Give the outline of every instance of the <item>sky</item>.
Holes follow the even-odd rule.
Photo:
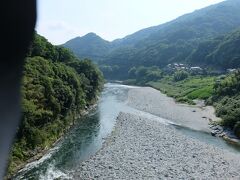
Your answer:
[[[38,0],[38,20],[36,28],[37,32],[47,38],[52,43],[56,45],[62,44],[69,40],[78,36],[82,36],[90,32],[94,32],[106,40],[111,41],[115,39],[122,38],[144,28],[161,24],[172,20],[182,15],[204,7],[224,1],[225,0]]]

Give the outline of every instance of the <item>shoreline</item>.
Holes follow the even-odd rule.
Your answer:
[[[161,123],[156,119],[155,118],[151,118],[151,116],[146,116],[141,113],[137,113],[136,115],[136,112],[130,113],[132,112],[128,113],[129,111],[125,112],[121,112],[118,116],[118,119],[120,119],[120,124],[119,124],[118,120],[113,129],[111,134],[106,137],[108,138],[105,138],[104,142],[100,150],[98,150],[96,154],[91,156],[88,160],[81,162],[80,165],[79,169],[83,170],[83,173],[87,173],[88,173],[95,170],[94,168],[99,168],[100,165],[100,170],[96,173],[100,173],[104,172],[103,176],[103,178],[105,173],[109,173],[110,170],[112,174],[113,173],[117,172],[122,169],[120,168],[122,167],[116,167],[116,170],[114,164],[120,161],[125,160],[125,158],[124,154],[126,153],[125,149],[127,149],[129,145],[131,147],[129,151],[132,151],[132,144],[137,143],[136,145],[140,145],[142,141],[141,137],[143,133],[148,132],[149,128],[145,129],[144,126],[146,125],[147,127],[153,123],[155,129],[155,126],[158,127],[155,131],[150,133],[150,136],[142,137],[145,138],[151,138],[152,134],[154,136],[159,133],[158,138],[160,142],[156,142],[155,144],[158,144],[159,148],[161,148],[161,137],[162,138],[167,136],[169,138],[165,138],[166,142],[168,142],[170,142],[170,144],[175,145],[171,148],[175,148],[179,146],[180,141],[184,136],[184,140],[190,141],[190,144],[193,143],[195,144],[192,146],[196,146],[195,141],[200,142],[200,144],[207,144],[201,141],[197,140],[192,141],[193,138],[186,136],[183,134],[177,133],[179,135],[175,136],[176,130],[176,129],[170,125],[165,125]],[[161,97],[156,96],[156,92],[160,94],[162,92],[157,91],[152,88],[146,87],[144,88],[138,88],[130,89],[128,92],[127,104],[136,109],[137,110],[138,109],[147,113],[149,109],[154,109],[152,110],[156,112],[150,112],[149,110],[149,114],[156,114],[156,116],[160,117],[162,117],[157,115],[158,110],[159,106],[149,106],[149,98],[151,100],[150,101],[154,101],[161,104],[165,104],[169,99],[169,96],[168,98],[167,96],[168,100],[164,99],[160,102],[158,98],[165,98],[167,97],[163,94],[165,96],[159,96]],[[187,114],[185,114],[189,116],[188,112],[189,113],[195,114],[199,114],[200,109],[201,110],[205,110],[200,107],[198,107],[197,111],[193,112],[192,109],[197,110],[192,105],[180,104],[174,102],[176,107],[177,106],[178,106],[182,108],[188,109]],[[120,130],[123,129],[125,133],[125,129],[126,131],[126,135],[120,142],[116,142],[118,141],[116,133]],[[73,177],[77,178],[82,177],[80,178],[85,177],[85,175],[81,172],[73,170],[69,178],[73,176]],[[229,151],[223,149],[223,150],[218,148],[213,145],[211,145],[210,144],[210,149],[215,148],[218,153],[218,149],[222,152],[223,151],[225,155],[226,153],[226,159],[228,157]],[[109,160],[105,159],[106,154],[110,154],[111,158],[110,157],[109,161],[113,160],[112,164],[109,165],[111,166],[105,166],[106,160],[108,161]],[[111,146],[116,143],[118,143],[117,148],[121,148],[120,149],[114,150],[108,150],[109,146]],[[136,133],[134,129],[139,129],[138,127],[142,128],[141,133],[135,137],[137,132]],[[95,163],[94,166],[89,169],[88,168],[86,172],[86,168],[88,167],[87,163]],[[86,179],[92,178],[94,179],[98,179],[98,177],[102,177],[97,174],[97,175],[90,176]],[[115,157],[115,153],[121,153],[118,155],[122,158],[119,159],[118,157],[116,162],[115,163],[116,159],[111,159]],[[134,126],[130,127],[128,123],[124,125],[125,121],[130,121],[130,126],[133,120]],[[205,117],[204,119],[200,114],[199,119],[202,123],[203,120],[206,121]],[[222,166],[221,162],[217,162],[215,166]],[[166,109],[166,104],[165,107],[164,111],[172,111],[171,109],[167,108]],[[102,170],[101,167],[104,166],[107,168],[107,171]],[[215,155],[214,150],[211,155],[213,159]],[[132,143],[128,144],[132,139],[133,138],[136,138]],[[167,145],[163,147],[168,151],[168,143],[167,144]],[[141,150],[142,146],[144,148],[149,146],[144,145],[139,147]],[[178,110],[177,112],[178,116],[182,113]],[[170,130],[166,130],[166,134],[164,134],[165,129],[172,129]],[[231,163],[226,162],[231,168]],[[123,145],[120,143],[127,143],[127,145]],[[132,160],[131,161],[131,162],[135,163],[139,163]],[[122,118],[125,118],[124,122],[122,122]],[[149,147],[153,146],[154,144],[150,144]],[[89,113],[91,111],[89,110],[85,112]],[[130,165],[126,164],[124,165],[127,167]],[[172,102],[173,99],[171,98],[170,97],[171,101],[168,102]],[[150,156],[148,160],[150,161],[152,161],[151,160]],[[145,141],[147,141],[147,142],[152,140],[150,139]],[[132,133],[133,133],[133,137],[131,137],[131,134]],[[193,154],[194,158],[196,157],[195,153],[194,155]],[[186,149],[181,150],[185,152]],[[175,152],[173,152],[174,157],[175,156]],[[188,148],[192,148],[190,145]],[[136,153],[138,149],[135,149]],[[169,149],[170,152],[173,149]],[[128,136],[129,131],[131,132]],[[98,160],[99,164],[96,163]],[[145,152],[143,153],[149,153],[147,152],[149,151]],[[184,143],[188,143],[186,142],[181,142]],[[139,93],[138,91],[140,91],[140,95]],[[208,145],[207,145],[208,149],[209,147]],[[120,151],[124,150],[123,152]],[[140,105],[143,104],[143,106]],[[121,136],[121,134],[118,135]],[[231,151],[230,154],[232,154]],[[114,170],[114,172],[111,171]],[[77,172],[77,174],[74,173]],[[135,108],[134,106],[135,103]],[[105,152],[102,151],[104,150]],[[49,152],[48,150],[47,153]],[[94,162],[91,161],[93,160]],[[130,166],[131,167],[132,163]]]
[[[174,128],[172,126],[164,125],[156,121],[132,114],[121,112],[117,118],[117,122],[112,132],[108,137],[99,151],[88,159],[80,164],[72,174],[73,179],[157,179],[161,178],[166,179],[171,179],[178,178],[185,179],[196,178],[217,179],[215,178],[223,179],[230,178],[234,179],[240,176],[240,165],[239,156],[233,153],[218,148],[214,146],[183,135]]]
[[[213,136],[219,137],[223,139],[223,140],[236,145],[240,146],[240,138],[236,137],[233,132],[233,131],[229,129],[219,125],[218,122],[221,121],[221,118],[217,117],[215,113],[215,107],[213,106],[206,106],[204,100],[195,100],[193,101],[197,104],[193,105],[190,104],[177,102],[176,99],[170,96],[169,96],[164,92],[163,92],[160,90],[151,86],[142,86],[142,88],[151,88],[159,92],[167,97],[172,99],[175,103],[176,104],[180,106],[193,107],[197,107],[202,109],[207,108],[212,108],[213,110],[214,118],[206,118],[209,120],[208,127],[209,131],[207,132],[209,133]],[[203,119],[206,119],[205,115],[204,117],[203,115]]]
[[[130,90],[128,100],[128,105],[139,110],[147,112],[166,119],[176,123],[177,124],[199,131],[203,131],[208,133],[212,132],[209,126],[209,120],[217,120],[220,119],[216,117],[214,112],[215,112],[214,108],[210,106],[202,107],[203,106],[190,105],[181,103],[177,103],[174,98],[170,97],[158,90],[151,87],[142,87],[142,88]]]
[[[229,130],[231,129],[225,127],[218,124],[220,120],[222,119],[216,116],[217,119],[213,120],[214,119],[209,119],[209,127],[211,131],[211,135],[214,136],[219,137],[226,141],[236,145],[240,146],[240,138],[234,135],[233,130]],[[213,106],[208,106],[206,105],[204,100],[199,99],[193,100],[196,104],[194,105],[189,105],[191,104],[177,102],[175,98],[169,96],[160,90],[155,88],[151,86],[151,88],[152,88],[164,94],[168,97],[174,99],[175,103],[181,105],[185,105],[191,107],[200,107],[198,108],[210,107],[214,109],[214,115],[216,115],[215,111],[216,111],[215,107]]]
[[[185,135],[172,126],[164,124],[155,119],[149,118],[142,115],[134,113],[120,112],[113,130],[111,134],[106,139],[102,147],[96,154],[91,156],[88,160],[81,162],[79,166],[70,174],[73,179],[160,179],[189,179],[193,178],[200,179],[237,179],[240,175],[240,159],[239,154],[234,153],[216,146],[189,136]],[[129,90],[128,95],[128,100],[127,104],[135,108],[143,111],[157,114],[158,110],[148,105],[150,100],[154,106],[154,101],[161,104],[165,104],[167,100],[161,102],[158,98],[166,98],[166,95],[158,97],[156,93],[160,94],[159,91],[147,88],[138,88]],[[174,104],[177,106],[191,108],[193,106]],[[165,105],[164,111],[172,111]],[[198,111],[194,112],[188,111],[194,114],[200,113]],[[206,119],[199,118],[202,121]],[[201,109],[199,106],[197,110]]]
[[[32,157],[25,162],[21,164],[17,167],[15,173],[14,171],[13,175],[7,176],[4,178],[9,179],[10,179],[14,177],[23,170],[27,165],[39,160],[49,153],[63,138],[65,134],[71,130],[75,125],[75,122],[80,118],[82,118],[87,115],[93,110],[97,107],[98,101],[92,105],[91,105],[87,108],[88,109],[82,110],[78,116],[73,119],[75,119],[73,123],[68,126],[70,127],[67,127],[66,132],[61,135],[60,136],[49,148],[43,149],[38,152],[37,153],[37,154]]]

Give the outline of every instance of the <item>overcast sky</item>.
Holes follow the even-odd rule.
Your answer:
[[[61,44],[77,36],[82,36],[90,32],[94,32],[103,38],[110,41],[133,33],[141,29],[161,24],[177,18],[179,16],[210,5],[214,4],[225,0],[38,0],[38,15],[37,32],[45,37],[54,44]]]

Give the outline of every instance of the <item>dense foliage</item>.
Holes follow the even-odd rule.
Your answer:
[[[55,46],[50,43],[43,37],[37,34],[35,34],[34,40],[30,46],[28,56],[31,57],[39,56],[48,60],[55,62],[59,62],[66,63],[79,60],[74,56],[74,55],[72,52],[65,48],[59,46]]]
[[[190,56],[188,57],[187,61],[191,64],[209,67],[212,67],[220,69],[236,68],[240,68],[240,48],[239,50],[240,44],[240,30],[237,30],[224,36],[220,36],[216,38],[212,39],[210,39],[199,44],[198,48],[194,50]]]
[[[162,78],[162,71],[157,67],[156,66],[150,67],[139,66],[139,67],[136,68],[136,67],[131,68],[128,72],[128,76],[132,79],[136,79],[139,82],[143,82],[141,83],[147,82],[151,80],[153,80],[151,81],[157,80]]]
[[[240,137],[240,125],[239,127],[240,119],[240,72],[238,69],[238,71],[228,76],[223,80],[215,85],[215,94],[211,100],[215,103],[217,115],[221,117],[223,121],[222,122],[223,125],[229,127],[234,130],[236,134]]]
[[[240,27],[240,0],[228,0],[218,4],[214,5],[194,12],[180,17],[172,21],[158,26],[147,28],[121,39],[116,40],[112,42],[106,42],[98,37],[94,37],[98,42],[94,48],[98,55],[94,54],[95,58],[105,71],[106,69],[105,77],[109,79],[128,79],[127,73],[132,68],[142,66],[149,67],[154,66],[163,67],[170,63],[178,62],[191,64],[192,66],[199,65],[214,68],[218,70],[239,67],[240,63],[239,50],[239,32],[227,35],[226,34],[230,33]],[[71,47],[67,45],[70,44],[71,40],[65,45],[81,56],[86,57],[90,57],[91,53],[92,45],[93,40],[87,42],[85,37],[82,38],[74,39]],[[86,48],[90,54],[86,55],[81,48],[83,43],[83,41]],[[114,73],[111,73],[110,67],[114,68]]]
[[[189,75],[188,72],[181,70],[180,71],[176,71],[173,76],[174,81],[181,81],[187,78],[188,78]]]
[[[102,88],[103,82],[103,78],[101,73],[96,66],[88,60],[79,60],[68,50],[64,48],[54,46],[51,44],[44,38],[36,34],[25,63],[24,72],[24,77],[22,83],[22,108],[23,112],[22,116],[22,120],[17,132],[16,141],[12,150],[12,155],[10,160],[9,171],[10,173],[15,170],[20,165],[27,160],[43,150],[49,147],[73,124],[75,120],[81,113],[87,107],[95,102],[98,94]]]

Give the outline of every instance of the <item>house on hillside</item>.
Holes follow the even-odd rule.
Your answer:
[[[228,74],[229,73],[232,73],[236,71],[238,69],[227,69]]]
[[[167,67],[168,69],[175,70],[183,70],[187,69],[187,66],[183,64],[179,63],[174,63],[172,64],[168,64]]]
[[[197,67],[189,67],[188,65],[180,63],[175,63],[171,64],[168,64],[164,69],[164,71],[168,73],[175,72],[177,70],[183,70],[188,72],[192,74],[204,74],[204,69],[200,67],[196,66]]]
[[[190,67],[189,71],[190,71],[191,74],[203,74],[204,71],[203,68],[197,66],[195,67]]]

